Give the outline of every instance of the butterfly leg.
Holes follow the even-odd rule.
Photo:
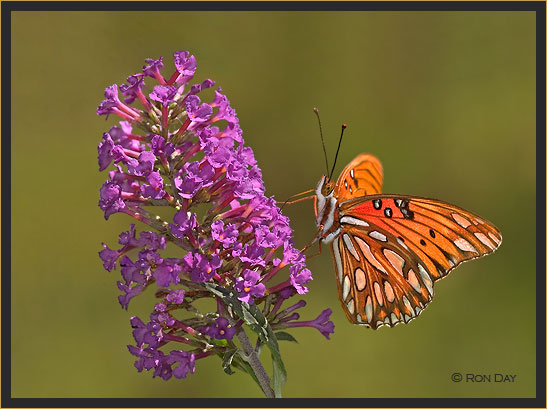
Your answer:
[[[282,204],[283,206],[289,204],[289,205],[304,201],[313,199],[316,196],[308,196],[306,197],[291,201],[284,201],[282,202],[276,201],[276,204]]]
[[[318,252],[312,255],[308,256],[307,255],[307,260],[308,260],[321,254],[322,254],[321,240],[320,242],[319,240],[318,245]]]
[[[324,226],[322,225],[320,225],[318,230],[312,239],[299,253],[300,254],[302,254],[308,250],[321,236]],[[319,244],[319,255],[321,251],[320,243]]]

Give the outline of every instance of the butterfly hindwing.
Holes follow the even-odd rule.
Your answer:
[[[363,153],[359,155],[346,166],[340,175],[335,186],[334,196],[341,202],[358,197],[367,195],[380,194],[383,181],[383,172],[381,163],[375,156],[367,153]]]
[[[462,262],[483,256],[497,249],[501,242],[501,234],[491,223],[470,212],[453,205],[436,200],[400,195],[373,195],[350,200],[339,205],[341,233],[332,244],[332,249],[337,271],[339,295],[347,316],[352,322],[366,324],[375,329],[383,324],[391,326],[401,322],[408,322],[422,311],[433,296],[433,283],[446,275]]]
[[[344,310],[349,320],[353,323],[368,326],[375,329],[383,325],[393,326],[403,322],[407,323],[418,315],[432,298],[432,284],[423,266],[414,260],[412,253],[395,245],[396,238],[386,231],[375,227],[376,236],[381,239],[385,236],[386,240],[382,245],[374,240],[370,240],[364,230],[350,225],[345,225],[340,235],[332,242],[332,250],[336,266],[339,295]]]

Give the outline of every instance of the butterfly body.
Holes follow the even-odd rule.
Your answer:
[[[405,195],[380,194],[383,176],[380,160],[369,154],[360,154],[346,167],[335,184],[323,176],[316,187],[316,222],[320,232],[319,241],[330,244],[335,266],[339,299],[350,322],[376,329],[384,325],[394,326],[400,323],[407,323],[416,318],[432,299],[434,282],[444,277],[454,268],[462,262],[481,257],[494,251],[501,244],[501,234],[491,223],[472,213],[453,205],[437,200]]]

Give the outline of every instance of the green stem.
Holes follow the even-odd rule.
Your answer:
[[[247,335],[241,326],[237,331],[237,335],[242,347],[243,351],[247,357],[247,361],[251,367],[255,375],[258,380],[261,387],[265,394],[269,398],[274,398],[274,392],[270,385],[270,380],[269,376],[260,361]]]

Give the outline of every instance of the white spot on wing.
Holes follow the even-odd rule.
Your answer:
[[[499,245],[501,241],[500,238],[496,237],[495,235],[490,232],[488,234],[491,239],[497,244],[495,245]]]
[[[343,286],[343,295],[342,299],[345,300],[349,293],[350,289],[350,280],[348,276],[346,275],[344,279]]]
[[[433,283],[428,273],[425,269],[421,264],[418,264],[419,272],[420,275],[425,284],[427,289],[431,296],[433,296]]]
[[[384,242],[388,240],[387,239],[385,235],[377,231],[373,231],[369,233],[369,236],[377,240],[384,241]]]
[[[393,289],[391,285],[388,281],[384,281],[384,289],[388,302],[393,302],[395,298],[394,290]]]
[[[335,262],[338,275],[339,283],[342,284],[343,274],[342,264],[341,261],[339,249],[339,238],[336,238],[336,239],[333,244]]]
[[[348,311],[349,311],[351,315],[353,315],[355,311],[354,306],[354,302],[353,297],[347,304]]]
[[[402,271],[405,261],[403,258],[396,253],[391,250],[387,249],[383,250],[385,256],[399,274],[403,275],[403,271]]]
[[[378,282],[374,282],[374,287],[373,285],[375,296],[379,305],[382,306],[383,306],[383,295],[381,291],[380,284],[379,286]]]
[[[330,233],[326,236],[321,239],[322,242],[325,243],[330,243],[334,238],[338,237],[341,231],[342,227],[340,226],[334,231]]]
[[[345,234],[342,236],[347,249],[348,249],[354,258],[358,261],[360,261],[360,258],[352,243],[351,239],[348,234]]]
[[[355,236],[355,239],[369,263],[385,274],[387,274],[386,270],[384,268],[372,254],[372,253],[369,246],[368,245],[364,240],[357,236]]]
[[[420,292],[421,287],[417,278],[417,277],[412,269],[408,271],[408,276],[407,280],[412,287],[418,292]]]
[[[460,249],[464,251],[469,251],[473,252],[478,253],[478,252],[468,241],[461,237],[454,241],[454,244]]]
[[[466,228],[470,226],[471,224],[471,222],[466,218],[457,213],[452,213],[451,215],[452,217],[461,227]]]
[[[366,281],[366,276],[364,271],[359,267],[357,268],[356,268],[354,273],[355,275],[355,281],[357,289],[360,291],[364,290],[366,287],[367,282]]]
[[[410,311],[413,316],[414,314],[414,312],[411,304],[405,295],[404,297],[403,295],[402,299],[404,304],[407,309],[408,310]]]
[[[353,179],[354,177],[354,169],[351,169],[350,171],[350,175]]]
[[[344,216],[340,219],[340,223],[345,224],[349,224],[367,227],[369,226],[369,224],[362,220],[354,217],[348,216]]]
[[[371,296],[367,296],[366,300],[365,309],[366,318],[369,323],[371,322],[372,318],[372,307]]]
[[[487,246],[492,250],[493,250],[497,247],[487,238],[487,236],[480,232],[475,232],[474,234],[483,244]]]
[[[397,316],[393,313],[392,312],[390,316],[392,325],[397,325],[395,324],[399,323],[399,318],[398,320]]]

